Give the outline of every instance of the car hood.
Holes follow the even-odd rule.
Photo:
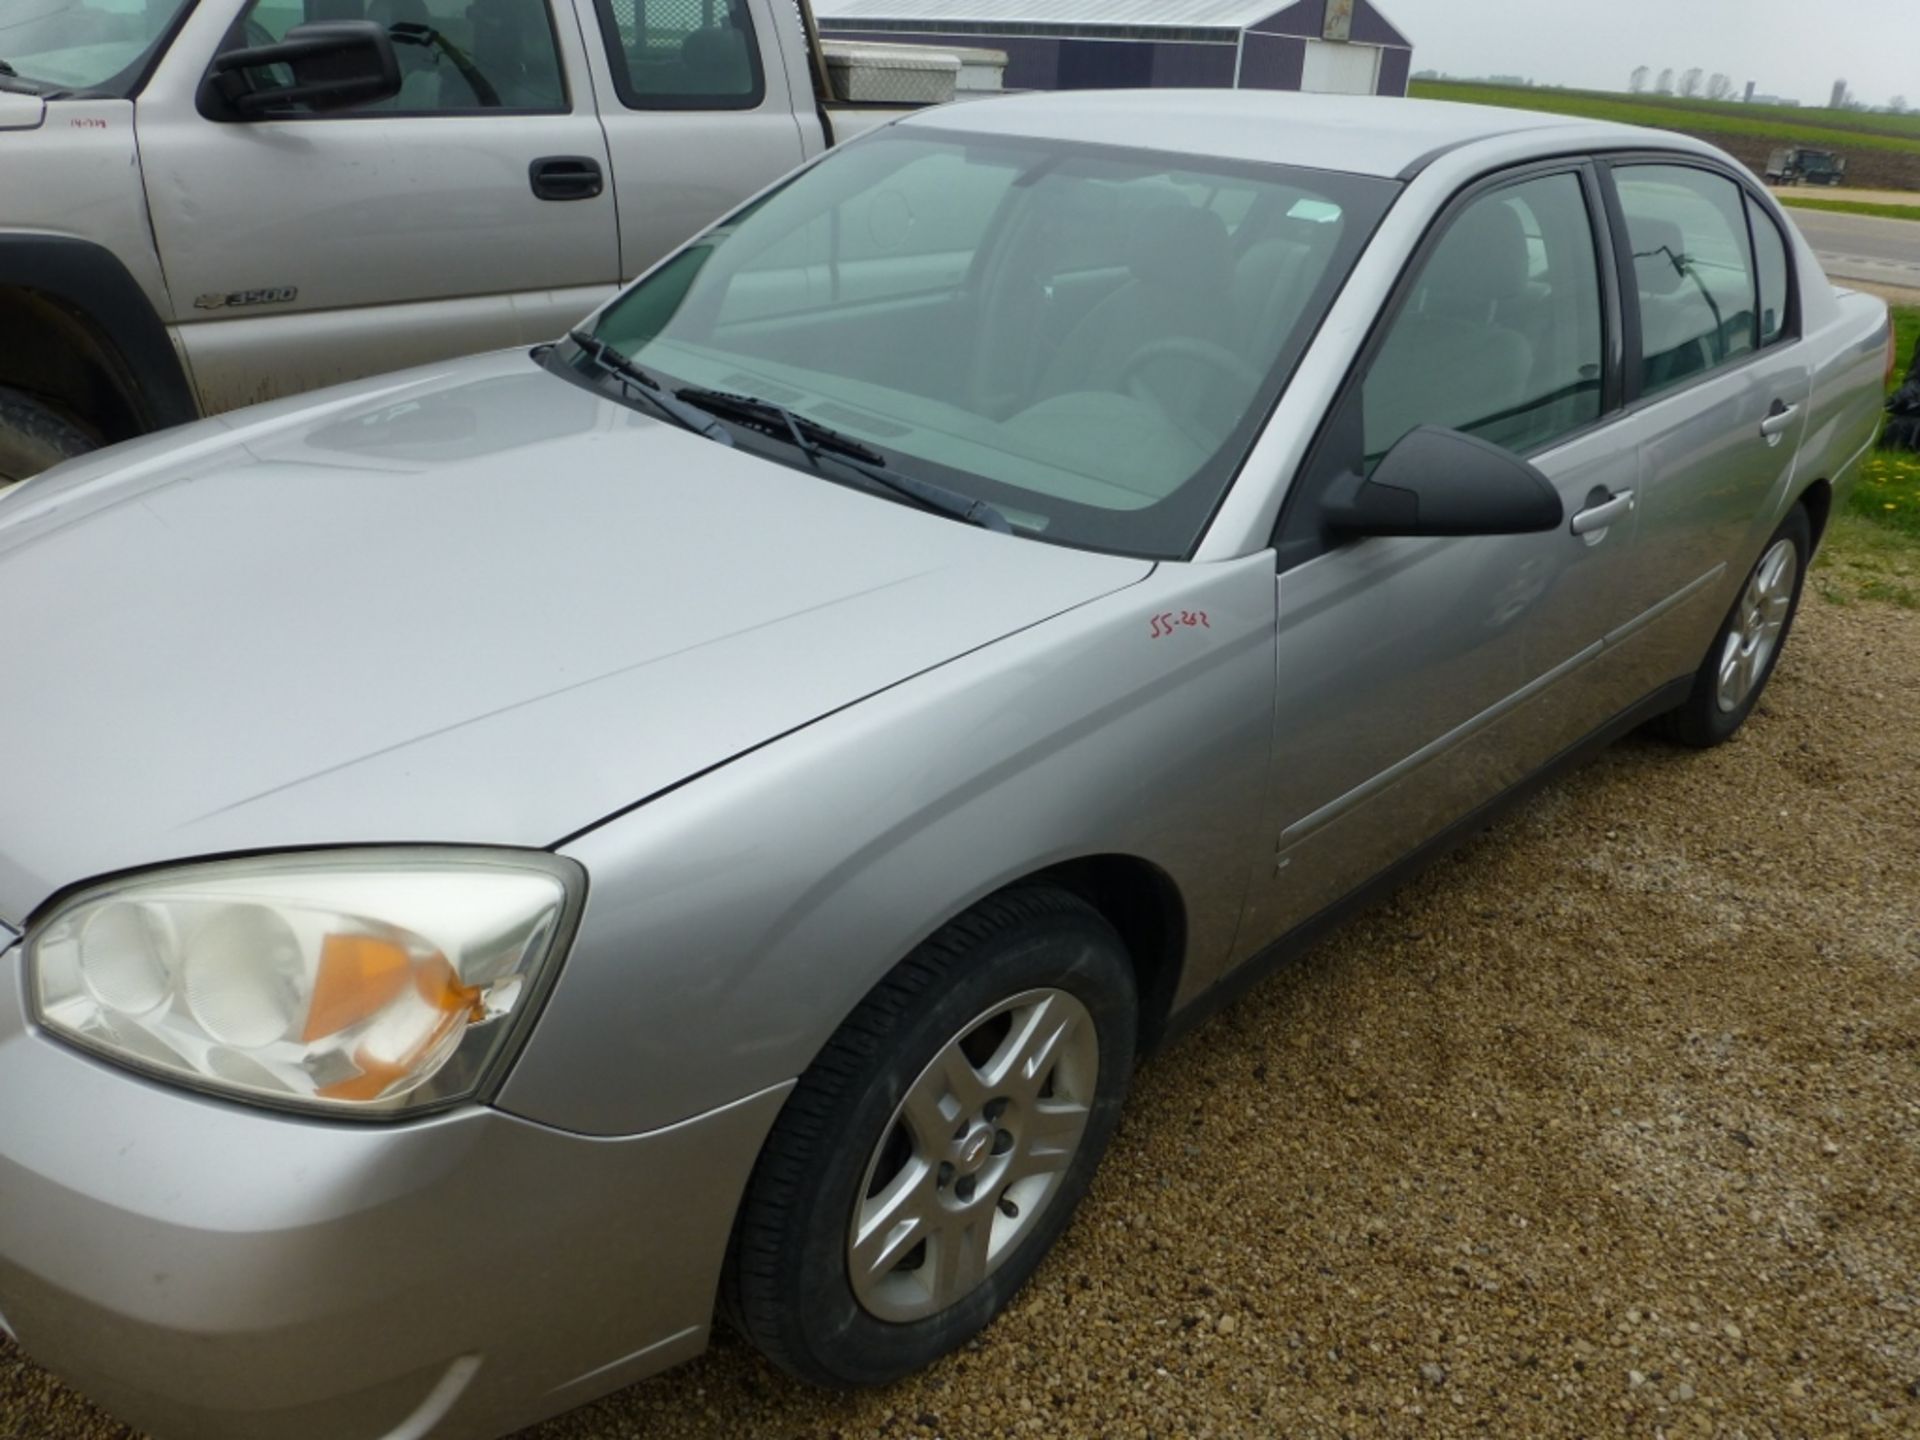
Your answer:
[[[518,354],[491,356],[244,412],[103,452],[0,495],[0,797],[0,919],[19,921],[56,889],[109,871],[176,859],[258,848],[409,841],[545,846],[782,734],[947,660],[1145,577],[1152,565],[998,535],[881,499],[696,437],[546,373]]]

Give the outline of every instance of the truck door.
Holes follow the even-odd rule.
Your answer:
[[[618,197],[621,275],[635,277],[673,248],[818,150],[819,125],[804,67],[804,39],[797,13],[789,0],[774,0],[770,7],[739,0],[577,0],[581,24],[595,40],[589,55]],[[775,34],[774,24],[789,27],[791,33]]]
[[[570,8],[555,13],[548,0],[246,0],[237,13],[230,2],[199,7],[136,106],[136,128],[152,219],[182,339],[204,407],[213,411],[353,377],[555,335],[605,297],[618,277],[618,241],[607,154],[586,75],[585,46]],[[359,109],[238,121],[204,114],[196,95],[216,53],[275,42],[303,22],[365,18],[391,27],[403,77],[399,95]]]

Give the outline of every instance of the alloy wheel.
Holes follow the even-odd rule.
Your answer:
[[[984,1282],[1026,1239],[1058,1190],[1082,1143],[1097,1090],[1100,1042],[1087,1007],[1067,991],[1041,988],[1011,997],[980,1014],[946,1043],[908,1089],[870,1158],[848,1236],[847,1259],[852,1289],[861,1306],[879,1320],[905,1324],[946,1310]]]
[[[1798,577],[1798,553],[1791,540],[1782,538],[1768,549],[1751,575],[1733,622],[1729,627],[1718,665],[1716,700],[1721,713],[1732,713],[1747,701],[1765,675],[1791,611]]]

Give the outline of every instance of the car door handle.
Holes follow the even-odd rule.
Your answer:
[[[591,157],[577,156],[551,156],[533,160],[528,168],[532,191],[538,199],[553,201],[567,201],[589,199],[599,196],[603,189],[603,174],[598,161]]]
[[[1631,514],[1635,505],[1635,494],[1631,489],[1598,498],[1590,494],[1588,506],[1575,513],[1571,522],[1571,532],[1577,536],[1588,536],[1604,530]]]
[[[1767,415],[1760,424],[1760,433],[1770,441],[1775,440],[1787,431],[1796,418],[1799,407],[1776,400]]]

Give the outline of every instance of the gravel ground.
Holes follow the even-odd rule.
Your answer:
[[[1012,1312],[965,1352],[891,1391],[846,1397],[815,1393],[779,1377],[728,1335],[699,1363],[522,1434],[521,1440],[889,1440],[893,1437],[1590,1436],[1920,1436],[1920,723],[1920,612],[1820,602],[1812,593],[1764,709],[1737,742],[1702,756],[1633,738],[1501,822],[1485,836],[1145,1068],[1112,1153],[1080,1220]],[[129,1435],[0,1345],[0,1435],[12,1440],[129,1440]]]

